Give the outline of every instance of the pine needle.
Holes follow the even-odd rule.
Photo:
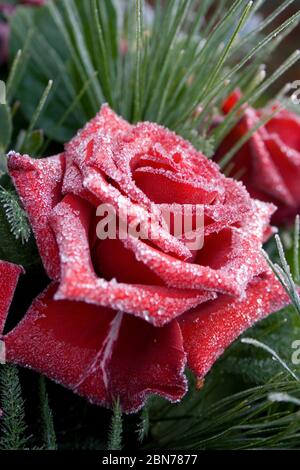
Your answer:
[[[287,362],[283,361],[275,351],[267,345],[255,339],[246,337],[241,339],[242,344],[248,344],[258,348],[260,348],[264,350],[270,354],[273,358],[277,360],[286,371],[292,376],[294,380],[299,381],[300,381],[300,380],[297,376],[289,367],[286,363]]]
[[[114,404],[113,412],[113,416],[112,416],[110,428],[108,441],[107,448],[109,450],[121,450],[122,448],[122,440],[123,426],[122,413],[119,400],[117,400]]]
[[[297,215],[295,220],[294,241],[293,253],[294,271],[295,283],[299,284],[300,280],[300,253],[299,249],[300,233],[300,216],[298,215]]]
[[[149,410],[148,405],[145,405],[140,415],[140,420],[138,426],[137,432],[138,436],[138,441],[141,443],[145,440],[148,435],[149,432],[150,422]]]
[[[3,414],[0,421],[0,449],[5,450],[21,450],[26,448],[28,439],[25,434],[27,427],[25,421],[25,417],[24,402],[22,396],[21,388],[19,380],[17,368],[9,365],[5,365],[0,368],[0,398]]]
[[[281,266],[276,263],[273,263],[267,253],[263,252],[266,259],[275,274],[285,290],[289,296],[294,306],[300,315],[300,298],[299,294],[298,289],[294,281],[292,276],[290,267],[287,262],[285,255],[283,246],[280,238],[278,234],[276,234],[275,239],[279,255]]]
[[[141,93],[142,89],[141,82],[141,60],[142,38],[143,31],[142,24],[142,0],[136,0],[136,70],[135,85],[135,89],[134,108],[133,121],[136,122],[141,119]]]
[[[268,399],[272,402],[285,403],[289,403],[300,406],[300,400],[286,393],[279,393],[274,392],[269,394]]]
[[[44,444],[44,448],[47,450],[57,450],[56,438],[53,420],[53,415],[49,403],[48,393],[47,392],[45,379],[42,375],[39,378],[39,396],[40,402],[41,424],[42,432]]]
[[[45,107],[45,105],[51,91],[53,84],[53,80],[49,80],[49,81],[42,95],[38,105],[34,113],[30,122],[28,130],[28,134],[33,130],[41,114]]]

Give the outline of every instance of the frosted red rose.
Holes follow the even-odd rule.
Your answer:
[[[108,106],[103,106],[100,112],[66,147],[63,154],[38,160],[11,152],[9,156],[9,170],[32,225],[42,260],[52,283],[35,301],[19,325],[4,337],[8,360],[37,370],[95,403],[110,407],[114,398],[119,398],[124,412],[133,412],[140,408],[149,394],[158,394],[174,401],[180,400],[186,391],[185,365],[189,366],[201,379],[227,346],[243,331],[260,318],[288,302],[287,297],[267,266],[261,252],[262,243],[271,232],[269,219],[274,210],[273,206],[251,199],[243,185],[222,175],[217,166],[196,150],[187,142],[165,128],[146,122],[133,126],[117,116]],[[191,252],[185,241],[174,237],[166,228],[155,209],[161,203],[202,205],[205,216],[204,248]],[[96,235],[96,207],[106,202],[117,208],[126,208],[132,222],[151,224],[150,240],[131,237],[124,240],[99,240]],[[9,304],[20,269],[3,262],[0,266],[0,282],[6,283],[9,272],[11,289],[0,290],[0,323],[3,327]]]
[[[275,223],[293,222],[300,209],[300,118],[295,114],[287,110],[281,110],[263,126],[259,128],[234,156],[230,163],[230,175],[238,177],[246,186],[251,196],[261,200],[274,203],[278,208],[272,219]],[[230,149],[244,136],[257,125],[262,117],[263,110],[258,110],[246,105],[241,119],[221,144],[215,156],[216,161],[220,160],[225,154]],[[225,114],[229,113],[241,97],[240,91],[236,91],[224,102],[223,109]]]

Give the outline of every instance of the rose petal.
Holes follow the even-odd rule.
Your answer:
[[[188,290],[173,289],[157,286],[144,286],[137,284],[126,284],[118,283],[114,280],[108,281],[97,277],[92,264],[89,245],[88,234],[90,223],[89,219],[91,207],[87,202],[73,195],[68,195],[54,210],[51,217],[51,225],[56,235],[61,257],[61,281],[55,299],[65,299],[83,301],[111,308],[136,315],[157,326],[161,326],[170,321],[179,315],[209,298],[213,298],[215,294],[207,292],[195,292]]]
[[[288,187],[285,184],[283,179],[270,154],[265,144],[265,130],[261,129],[253,134],[250,141],[252,172],[252,181],[255,177],[255,183],[254,185],[257,190],[263,192],[270,194],[280,200],[290,202],[293,200]],[[250,131],[258,122],[258,118],[256,115],[255,111],[250,109],[246,111],[246,117],[247,127]]]
[[[20,275],[23,271],[22,267],[8,262],[0,261],[0,336],[3,331],[7,315],[17,284]]]
[[[234,156],[228,166],[227,173],[244,182],[251,196],[262,201],[273,202],[278,208],[272,219],[274,223],[280,224],[293,221],[300,208],[300,191],[299,187],[300,167],[300,140],[299,136],[300,126],[299,116],[287,110],[278,110],[279,106],[275,104],[271,111],[279,111],[266,124],[258,129]],[[265,117],[265,110],[257,110],[245,104],[242,108],[243,114],[240,120],[220,145],[216,152],[214,159],[218,161],[243,137],[258,124],[261,119]],[[236,90],[224,103],[223,110],[225,114],[230,113],[241,96],[240,90]]]
[[[30,220],[43,263],[49,277],[53,279],[58,279],[60,272],[60,263],[56,241],[52,231],[49,225],[49,216],[53,208],[62,198],[61,190],[64,167],[64,156],[63,154],[39,160],[24,156],[14,152],[10,152],[8,159],[8,165],[9,171],[22,202]]]
[[[283,144],[284,144],[291,149],[295,149],[296,151],[300,152],[300,120],[298,116],[294,113],[290,112],[287,110],[281,110],[268,122],[267,122],[265,126],[269,133],[272,134],[278,135]]]
[[[63,193],[66,194],[70,192],[74,194],[78,194],[88,197],[87,193],[82,186],[82,171],[86,164],[94,164],[92,159],[93,151],[97,141],[102,138],[106,141],[110,141],[117,138],[121,134],[125,133],[131,129],[131,125],[112,111],[108,105],[103,105],[99,113],[92,120],[88,122],[84,128],[79,130],[75,137],[65,146],[66,164],[66,170],[63,185]],[[101,169],[107,169],[109,166],[109,157],[106,153],[105,158],[100,155],[102,165]],[[99,165],[100,160],[97,161]]]
[[[174,237],[160,225],[161,220],[157,218],[155,213],[149,212],[142,207],[132,202],[129,198],[125,196],[116,188],[110,184],[96,171],[90,168],[88,174],[84,180],[84,187],[97,197],[102,203],[109,204],[116,210],[118,214],[127,214],[128,222],[129,224],[142,225],[149,235],[149,240],[166,252],[170,252],[182,258],[186,259],[191,257],[191,252],[185,245]]]
[[[199,250],[197,257],[199,264],[188,263],[177,259],[159,251],[141,240],[130,236],[124,241],[125,246],[133,251],[137,259],[142,262],[163,280],[169,287],[183,289],[187,289],[210,290],[239,296],[243,296],[245,290],[249,282],[254,276],[259,274],[266,270],[267,266],[260,249],[261,242],[255,233],[250,235],[250,231],[242,231],[234,227],[227,230],[226,245],[226,257],[218,255],[225,250],[219,242],[223,240],[220,234],[208,237],[208,243],[209,249],[214,251],[207,256],[205,254],[206,241],[204,239],[203,257],[210,260],[209,266],[201,263],[202,250]],[[214,237],[214,243],[209,243],[210,237]],[[222,265],[218,264],[222,257]]]
[[[171,172],[165,170],[155,169],[146,167],[136,170],[134,178],[137,185],[148,197],[152,201],[159,204],[162,203],[167,203],[171,204],[175,203],[186,204],[211,204],[216,198],[219,193],[211,188],[206,188],[207,184],[202,184],[197,181],[184,181],[184,178],[179,178]]]
[[[110,364],[111,377],[110,386],[110,392],[115,397],[119,396],[121,403],[130,403],[130,411],[138,411],[143,405],[148,395],[154,393],[169,399],[173,402],[181,400],[187,389],[187,384],[184,372],[186,357],[182,344],[182,336],[178,324],[175,320],[162,328],[156,328],[139,319],[125,315],[120,331],[120,335]]]
[[[156,393],[172,400],[179,400],[186,392],[186,380],[183,374],[185,356],[182,345],[182,336],[176,321],[163,328],[157,329],[142,321],[111,310],[78,302],[60,301],[52,300],[57,286],[53,284],[35,300],[28,312],[19,325],[4,338],[8,361],[36,370],[88,399],[90,402],[110,407],[113,405],[113,399],[119,398],[123,412],[133,412],[138,410],[144,403],[149,394]]]
[[[158,285],[163,286],[163,281],[142,263],[138,262],[131,250],[127,250],[119,239],[106,239],[104,240],[98,240],[93,251],[93,263],[97,273],[99,275],[107,280],[115,279],[119,282],[123,283],[132,284]]]
[[[289,194],[289,198],[282,202],[287,202],[291,205],[296,206],[300,204],[300,152],[288,147],[282,143],[281,139],[278,135],[274,134],[264,139],[265,144],[276,167],[286,187],[286,189]],[[276,193],[273,194],[276,198]]]
[[[246,292],[246,297],[242,300],[234,300],[226,296],[221,296],[216,300],[209,302],[198,307],[191,312],[181,317],[180,324],[184,340],[184,346],[188,356],[188,364],[198,377],[203,377],[209,370],[213,364],[228,346],[244,331],[251,326],[258,320],[290,303],[290,301],[285,291],[275,277],[273,273],[269,273],[262,278],[258,278],[251,283]]]

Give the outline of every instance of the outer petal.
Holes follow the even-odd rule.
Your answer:
[[[0,261],[0,336],[3,330],[8,312],[15,290],[20,275],[23,271],[23,268],[17,265],[2,261]]]
[[[279,136],[275,134],[272,134],[265,138],[265,144],[269,152],[273,161],[277,168],[288,190],[290,196],[288,200],[282,201],[286,204],[288,203],[292,206],[298,206],[300,203],[300,152],[289,147],[284,144]]]
[[[131,411],[137,411],[144,403],[148,394],[154,393],[165,397],[172,401],[180,401],[187,389],[186,379],[183,373],[186,362],[186,356],[183,348],[181,331],[176,320],[161,328],[156,328],[141,320],[125,314],[121,327],[119,336],[110,365],[110,391],[115,397],[119,396],[122,403],[130,402]]]
[[[289,148],[294,150],[300,152],[300,119],[298,115],[287,110],[282,110],[276,114],[270,121],[266,123],[266,128],[271,135],[277,134],[280,138],[281,142]]]
[[[171,321],[177,316],[202,302],[215,297],[214,293],[175,289],[157,286],[145,286],[137,284],[127,284],[119,283],[114,280],[108,281],[98,278],[92,265],[88,238],[90,207],[86,202],[76,196],[68,195],[54,210],[51,219],[52,226],[57,238],[60,251],[61,263],[61,280],[56,299],[64,299],[84,301],[134,314],[152,323],[156,326],[161,326]]]
[[[49,216],[53,208],[62,198],[61,190],[64,168],[64,156],[63,154],[39,160],[18,154],[10,151],[8,163],[9,171],[30,220],[34,232],[41,257],[48,275],[53,279],[58,279],[60,272],[60,263],[58,254],[58,250],[55,238],[49,224]]]
[[[53,295],[57,287],[53,284],[41,295],[37,298],[20,324],[4,338],[9,361],[38,371],[86,398],[93,403],[111,407],[113,399],[119,397],[123,411],[128,412],[138,411],[150,393],[156,393],[172,400],[179,400],[186,392],[186,380],[183,374],[185,359],[180,329],[176,321],[161,329],[155,328],[143,321],[106,309],[78,302],[60,301],[53,300]]]
[[[188,356],[188,365],[194,372],[200,378],[206,375],[214,363],[229,345],[244,331],[251,326],[258,320],[271,313],[278,310],[290,302],[288,297],[281,285],[277,280],[273,273],[269,273],[262,278],[258,278],[250,284],[246,293],[246,298],[241,301],[237,300],[233,302],[232,299],[226,296],[221,296],[216,300],[205,304],[195,309],[182,317],[180,324],[184,340],[184,346]]]
[[[66,172],[64,177],[63,188],[64,194],[70,193],[79,194],[87,198],[89,197],[88,193],[82,186],[82,170],[87,164],[93,154],[94,148],[99,139],[103,138],[105,142],[109,142],[109,146],[119,136],[130,130],[132,126],[120,117],[107,105],[103,105],[99,113],[92,120],[88,122],[84,128],[79,130],[75,137],[65,146],[66,164]],[[110,154],[105,154],[105,159],[100,154],[98,161],[100,168],[104,171],[115,170],[115,166],[110,159]]]

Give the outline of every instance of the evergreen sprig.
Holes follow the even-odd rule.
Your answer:
[[[53,415],[52,411],[50,407],[48,394],[47,392],[45,379],[42,375],[39,378],[39,395],[40,405],[41,427],[43,438],[44,448],[48,450],[57,450],[57,444],[55,430],[54,428]]]
[[[17,368],[9,365],[5,365],[0,367],[0,401],[3,414],[0,421],[0,449],[5,450],[21,450],[26,448],[28,444],[28,437],[26,436],[27,428],[25,421],[25,415],[24,404]]]
[[[31,230],[27,216],[24,210],[20,205],[17,195],[12,192],[6,190],[0,186],[0,202],[5,210],[6,216],[11,228],[11,230],[16,239],[16,240],[20,240],[24,243],[28,242],[31,234]]]
[[[187,399],[180,405],[173,407],[158,408],[152,415],[152,433],[154,440],[149,446],[157,448],[179,450],[199,449],[197,450],[236,449],[299,448],[300,428],[300,414],[298,410],[299,406],[292,407],[269,400],[274,392],[292,396],[299,401],[299,383],[294,381],[286,381],[284,377],[274,377],[272,382],[245,390],[216,400],[211,405],[209,395],[214,395],[217,383],[212,379],[204,392],[192,390]],[[224,378],[219,377],[220,386],[225,386]]]
[[[275,239],[279,255],[281,266],[277,263],[272,262],[269,256],[265,253],[267,261],[271,267],[289,296],[295,308],[300,315],[300,304],[299,287],[296,285],[292,275],[291,269],[287,261],[282,242],[279,235],[275,234]],[[299,257],[299,236],[298,219],[296,219],[295,228],[294,247],[294,261],[296,269],[296,275],[298,275]]]
[[[114,404],[109,433],[107,447],[108,450],[122,450],[122,442],[123,424],[122,413],[119,400],[116,400]]]

